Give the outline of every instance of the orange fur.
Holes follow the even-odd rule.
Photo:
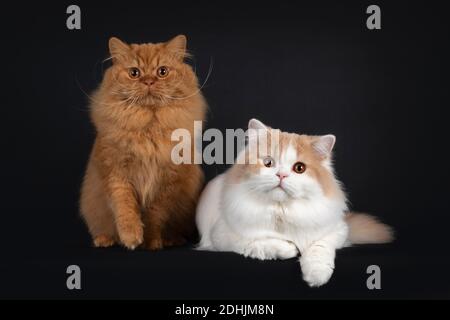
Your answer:
[[[194,221],[195,207],[203,181],[203,174],[199,166],[186,164],[176,165],[171,161],[171,150],[175,143],[170,140],[173,129],[184,128],[193,133],[195,120],[201,121],[205,118],[206,103],[199,89],[197,79],[191,67],[184,63],[186,38],[179,36],[165,43],[133,45],[126,44],[116,38],[110,39],[110,48],[113,64],[106,72],[99,88],[92,97],[91,118],[98,132],[89,161],[81,192],[80,209],[89,229],[95,246],[109,246],[118,242],[131,250],[142,244],[149,249],[159,249],[167,245],[182,244],[194,231]],[[162,66],[168,67],[170,73],[164,78],[158,78],[157,69]],[[136,80],[129,75],[130,68],[138,68],[141,76]]]

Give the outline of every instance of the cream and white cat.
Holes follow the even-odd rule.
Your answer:
[[[334,270],[335,250],[351,244],[390,242],[393,238],[391,228],[368,215],[348,212],[345,195],[334,175],[331,159],[331,153],[336,139],[333,135],[317,136],[300,135],[269,128],[255,118],[249,121],[249,142],[244,150],[237,157],[236,164],[226,172],[213,179],[204,190],[197,208],[196,222],[201,238],[199,249],[215,251],[232,251],[246,256],[263,260],[270,259],[286,259],[295,257],[300,253],[300,263],[304,280],[311,286],[320,286],[328,282]],[[269,151],[261,153],[261,148],[256,148],[256,164],[249,164],[248,160],[253,149],[248,147],[255,141],[259,147],[263,140]]]

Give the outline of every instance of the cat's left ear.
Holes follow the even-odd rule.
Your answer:
[[[316,138],[312,141],[312,146],[315,151],[321,158],[325,159],[330,157],[331,155],[332,150],[336,141],[336,137],[331,134],[327,134],[329,135],[320,136]]]
[[[175,56],[179,59],[182,60],[184,59],[186,55],[187,39],[185,35],[179,35],[166,42],[166,48],[176,55]]]

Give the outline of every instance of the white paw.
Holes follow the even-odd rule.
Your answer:
[[[276,250],[276,258],[281,260],[293,258],[297,256],[299,252],[297,248],[293,243],[285,241],[281,241],[281,242]]]
[[[331,277],[333,273],[334,269],[334,262],[327,259],[322,259],[314,260],[307,257],[301,257],[300,262],[304,281],[306,281],[310,287],[318,287],[323,285],[327,283]]]
[[[243,251],[244,256],[262,260],[287,259],[297,256],[298,252],[296,246],[292,243],[283,240],[275,239],[267,239],[265,240],[259,240],[251,242]]]

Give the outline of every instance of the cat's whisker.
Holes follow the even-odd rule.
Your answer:
[[[110,56],[108,57],[101,62],[104,63],[108,61],[114,59],[112,58],[114,57]]]
[[[187,96],[183,97],[177,97],[169,96],[165,95],[166,98],[174,100],[182,100],[187,99],[199,93],[204,87],[209,79],[210,76],[212,72],[213,66],[213,61],[211,58],[208,72],[204,82],[203,83],[195,92]]]
[[[111,105],[100,100],[95,98],[87,93],[85,91],[81,86],[81,85],[77,79],[75,79],[76,82],[78,87],[83,94],[88,98],[91,103],[93,103],[104,106],[108,106]]]

